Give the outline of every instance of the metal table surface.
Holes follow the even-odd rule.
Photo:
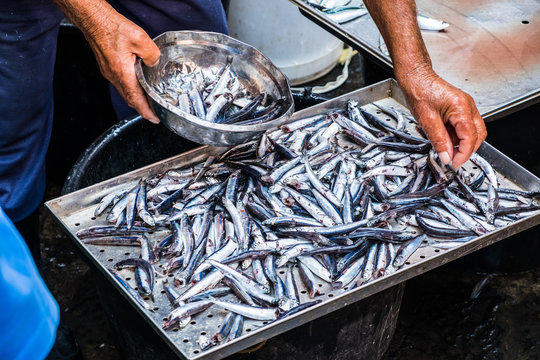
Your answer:
[[[435,71],[447,81],[468,93],[474,98],[481,114],[486,121],[494,120],[540,101],[540,0],[481,0],[477,1],[455,0],[417,0],[417,7],[420,14],[448,22],[450,26],[442,32],[421,31],[432,61]],[[379,31],[369,14],[344,24],[339,24],[331,20],[322,12],[309,5],[303,0],[290,0],[307,17],[343,40],[349,45],[374,59],[388,69],[392,68],[391,58],[379,49],[380,39]],[[361,4],[361,0],[352,0],[351,5]]]
[[[226,148],[202,147],[74,192],[47,202],[46,205],[82,252],[106,277],[162,338],[182,359],[219,359],[232,354],[360,300],[508,237],[540,223],[540,211],[513,223],[450,249],[425,246],[416,251],[405,265],[396,272],[364,284],[354,289],[334,289],[323,281],[319,284],[322,294],[318,297],[322,302],[293,315],[270,323],[245,319],[246,332],[233,341],[202,351],[196,343],[201,334],[212,333],[219,326],[226,313],[218,309],[210,308],[194,318],[190,326],[178,331],[164,331],[161,326],[167,315],[172,309],[165,296],[157,296],[152,304],[154,312],[150,312],[137,303],[121,285],[113,279],[107,269],[118,261],[132,256],[133,248],[85,245],[76,234],[79,229],[106,223],[104,217],[93,217],[95,205],[102,197],[115,189],[129,187],[137,182],[140,177],[161,173],[169,169],[189,166],[202,161],[208,156],[222,153]],[[374,113],[373,102],[405,111],[403,95],[394,80],[386,80],[296,113],[292,120],[343,108],[349,99],[354,99]],[[532,191],[540,189],[540,179],[485,142],[478,151],[495,168],[501,186]],[[152,243],[162,240],[165,235],[161,229],[147,235]],[[120,270],[125,279],[135,286],[134,279],[130,278],[130,270]],[[469,162],[463,168],[472,174],[480,170]],[[300,303],[311,301],[304,290],[300,296]],[[157,294],[161,289],[163,277],[156,279]],[[299,290],[304,288],[295,276]],[[163,258],[158,268],[166,266]]]

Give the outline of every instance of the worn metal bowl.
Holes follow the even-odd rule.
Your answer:
[[[151,105],[159,119],[171,130],[177,134],[190,140],[201,144],[219,146],[228,146],[240,144],[256,138],[268,129],[275,128],[287,121],[294,111],[294,104],[288,80],[271,61],[254,48],[233,38],[219,33],[191,31],[175,31],[163,33],[154,39],[161,52],[161,57],[158,65],[151,67],[145,66],[139,58],[136,64],[136,73],[139,81],[150,100]],[[232,67],[241,82],[251,93],[256,94],[264,92],[276,99],[285,97],[288,105],[279,117],[264,123],[251,125],[231,125],[211,123],[183,111],[164,100],[154,89],[154,85],[160,80],[165,66],[171,61],[190,61],[203,68],[212,67],[219,67],[225,65],[228,57],[233,57]]]

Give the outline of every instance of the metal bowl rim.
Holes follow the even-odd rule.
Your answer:
[[[162,33],[153,39],[154,42],[161,38],[171,34],[179,34],[183,35],[196,33],[199,34],[206,34],[224,38],[237,44],[246,47],[265,59],[270,65],[274,67],[276,71],[283,79],[287,88],[287,93],[282,95],[287,97],[290,102],[289,106],[282,116],[260,124],[248,125],[232,125],[212,123],[200,119],[195,116],[184,112],[165,101],[156,93],[146,80],[142,68],[142,60],[138,57],[135,65],[136,75],[140,84],[151,99],[177,116],[181,117],[185,120],[193,123],[198,126],[218,131],[224,131],[238,133],[245,133],[252,132],[256,133],[270,129],[286,121],[291,116],[294,109],[294,103],[288,78],[263,54],[258,50],[250,45],[224,34],[214,32],[202,31],[192,31],[185,30],[181,31],[170,31]],[[169,127],[172,128],[169,124],[165,124]],[[212,126],[207,125],[212,124]]]

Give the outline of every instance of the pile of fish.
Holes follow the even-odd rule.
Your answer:
[[[217,333],[199,338],[199,345],[203,350],[240,336],[244,318],[270,322],[299,311],[319,302],[320,282],[331,284],[332,288],[349,290],[400,269],[421,246],[452,248],[510,223],[540,209],[533,198],[540,194],[500,187],[494,169],[481,157],[475,154],[471,159],[480,170],[476,172],[452,169],[441,165],[432,147],[412,117],[396,109],[375,104],[360,107],[351,99],[346,108],[296,120],[262,136],[260,140],[233,147],[218,157],[212,157],[189,168],[175,169],[140,180],[134,187],[108,194],[95,208],[95,216],[112,224],[84,229],[76,233],[85,244],[136,246],[141,247],[141,257],[120,260],[111,271],[141,305],[152,311],[150,301],[142,298],[153,296],[157,265],[174,281],[162,285],[173,308],[163,325],[164,329],[188,326],[193,317],[211,307],[226,309],[227,315]],[[137,291],[116,271],[128,267],[135,269]],[[152,244],[146,234],[150,231],[164,235]]]
[[[349,23],[369,13],[362,1],[344,0],[305,0],[308,4],[325,13],[328,18],[340,24]],[[417,19],[420,30],[433,31],[442,31],[450,25],[447,22],[429,17],[418,13]]]
[[[154,89],[163,99],[183,112],[195,116],[199,119],[214,123],[244,125],[250,125],[264,123],[280,116],[284,109],[288,108],[286,98],[272,99],[264,93],[254,95],[248,91],[233,69],[233,61],[230,57],[222,68],[215,67],[203,68],[191,62],[178,62],[172,61],[167,64],[161,72],[160,80],[155,84]]]

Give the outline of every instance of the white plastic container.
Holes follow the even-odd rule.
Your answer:
[[[318,78],[326,74],[335,67],[338,58],[343,48],[343,42],[330,34],[300,14],[298,8],[287,0],[230,0],[228,15],[228,23],[231,36],[255,47],[270,59],[289,79],[292,86],[308,82]]]

